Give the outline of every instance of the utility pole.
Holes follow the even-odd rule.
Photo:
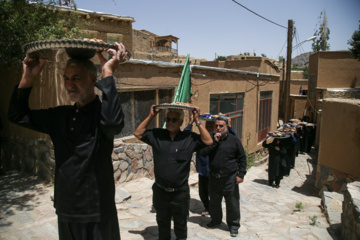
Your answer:
[[[285,75],[286,71],[285,66],[285,58],[282,59],[283,69],[282,81],[281,92],[281,115],[283,119],[284,121],[285,119],[285,100],[286,86]]]
[[[292,54],[292,48],[293,28],[293,20],[289,19],[288,22],[288,30],[287,49],[287,56],[286,75],[286,82],[285,101],[285,116],[284,123],[287,123],[289,119],[290,111],[290,104],[289,100],[290,90],[291,70],[291,66],[292,58],[291,60]]]

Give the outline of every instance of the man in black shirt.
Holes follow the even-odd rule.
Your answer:
[[[232,237],[237,236],[240,225],[240,200],[238,184],[242,182],[246,173],[246,168],[247,164],[246,157],[243,147],[239,139],[235,136],[228,133],[228,118],[221,116],[216,119],[215,126],[216,132],[212,136],[214,141],[212,145],[204,148],[200,151],[202,156],[209,156],[210,168],[209,188],[210,196],[210,210],[211,222],[207,224],[207,228],[214,228],[222,223],[222,214],[221,201],[224,196],[226,203],[226,220]]]
[[[54,146],[56,163],[55,170],[54,205],[58,218],[59,240],[78,239],[110,239],[115,240],[120,239],[120,235],[114,198],[115,188],[111,155],[113,147],[113,141],[114,135],[119,133],[123,127],[123,115],[119,95],[116,89],[113,73],[119,64],[126,56],[125,47],[121,44],[116,43],[118,50],[109,49],[108,52],[114,56],[107,62],[100,52],[98,54],[102,67],[102,73],[103,79],[97,82],[96,66],[89,59],[69,59],[64,74],[64,85],[71,101],[76,103],[72,106],[59,106],[54,108],[35,110],[29,110],[28,101],[32,86],[40,74],[45,64],[45,59],[39,63],[39,59],[26,56],[23,62],[23,75],[19,84],[14,90],[10,103],[8,116],[10,121],[33,130],[49,134]],[[94,91],[94,85],[102,92],[102,102]]]
[[[173,216],[174,224],[174,229],[177,239],[187,239],[187,221],[190,199],[190,195],[188,182],[190,167],[190,163],[193,153],[201,147],[212,144],[211,136],[199,120],[200,111],[198,108],[193,112],[195,121],[201,135],[188,131],[181,131],[180,128],[183,122],[183,110],[173,109],[169,109],[166,115],[166,129],[158,128],[147,130],[148,125],[158,114],[153,105],[148,116],[137,128],[134,134],[137,138],[152,146],[154,163],[155,182],[153,186],[153,205],[156,211],[156,218],[159,230],[159,240],[166,240],[171,239],[171,219]]]

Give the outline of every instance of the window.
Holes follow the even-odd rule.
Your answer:
[[[80,30],[80,35],[84,38],[97,38],[98,34],[98,32],[97,31],[87,30]]]
[[[264,92],[260,92],[260,109],[259,113],[258,132],[258,140],[259,142],[266,138],[267,133],[270,131],[271,122],[272,98],[272,91],[262,91]]]
[[[225,94],[210,94],[210,114],[214,115],[218,115],[220,113],[224,114],[229,117],[231,117],[231,125],[234,130],[237,134],[238,138],[242,139],[242,131],[243,115],[244,93],[229,93]]]
[[[151,90],[142,91],[122,92],[119,93],[122,108],[124,115],[124,121],[125,125],[120,134],[115,136],[118,138],[132,135],[135,130],[140,123],[148,116],[151,106],[155,104],[167,103],[171,101],[173,94],[173,89],[153,89]],[[159,119],[157,120],[154,119],[149,125],[148,128],[162,127],[164,123],[164,119],[162,111],[159,115],[158,113]],[[158,99],[158,103],[156,103],[156,99]]]
[[[107,34],[107,43],[112,44],[116,43],[114,42],[122,43],[123,41],[123,36],[122,34],[108,33]]]

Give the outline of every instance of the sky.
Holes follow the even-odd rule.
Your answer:
[[[247,52],[259,56],[263,54],[270,58],[276,59],[280,56],[286,57],[288,20],[293,19],[296,30],[293,46],[301,42],[301,46],[293,50],[292,57],[293,58],[303,53],[312,51],[311,41],[304,41],[312,36],[319,27],[319,21],[320,13],[325,10],[330,31],[330,51],[349,50],[348,42],[355,30],[359,30],[360,10],[360,0],[301,0],[297,1],[291,0],[235,0],[239,3],[252,11],[273,22],[269,22],[240,6],[232,0],[184,0],[180,1],[170,0],[86,0],[74,0],[77,5],[77,8],[123,16],[134,17],[133,29],[149,31],[160,36],[171,35],[179,38],[177,47],[180,55],[188,55],[197,58],[204,58],[210,61],[214,60],[216,56],[223,56],[236,55]]]

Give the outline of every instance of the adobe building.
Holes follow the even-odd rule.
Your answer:
[[[320,139],[319,132],[321,121],[322,101],[326,98],[351,98],[360,99],[360,82],[357,80],[360,79],[360,61],[354,58],[350,52],[351,51],[327,51],[325,52],[318,52],[310,55],[309,64],[309,71],[308,94],[307,109],[309,109],[309,116],[318,124],[315,143],[315,147],[318,147]]]
[[[201,108],[202,113],[208,112],[214,114],[221,112],[232,118],[232,125],[249,154],[262,149],[261,143],[267,132],[276,130],[278,113],[279,91],[279,74],[265,73],[196,65],[191,65],[193,94],[190,101]],[[144,176],[153,177],[152,149],[148,145],[137,142],[132,134],[135,129],[143,120],[148,115],[151,105],[172,102],[183,68],[183,64],[160,61],[132,59],[128,62],[120,65],[120,71],[116,72],[117,85],[125,115],[125,127],[114,141],[114,148],[112,156],[115,180],[121,182]],[[1,150],[2,165],[8,169],[19,169],[34,173],[43,178],[52,181],[54,172],[54,151],[51,141],[47,135],[25,129],[7,121],[8,106],[13,87],[20,81],[21,69],[0,69],[0,76],[8,81],[2,81],[0,91],[0,115],[3,127],[1,134],[2,140]],[[137,53],[134,47],[139,47],[141,51],[145,51],[150,38],[149,33],[132,29],[133,18],[79,10],[83,16],[84,20],[91,19],[95,24],[85,31],[87,37],[103,39],[105,41],[119,41],[124,43],[128,50]],[[57,60],[47,62],[41,77],[34,86],[28,103],[32,109],[46,108],[71,104],[64,89],[62,75],[68,57],[63,49],[53,53]],[[148,127],[162,127],[165,117],[161,115]],[[100,70],[99,61],[95,56],[93,60]],[[149,37],[142,42],[136,38]]]
[[[347,184],[360,179],[360,126],[359,122],[360,118],[360,99],[330,98],[324,98],[322,104],[321,120],[320,129],[320,137],[317,170],[315,187],[317,191],[334,191],[342,193],[346,191]]]
[[[290,87],[290,91],[289,100],[290,102],[288,106],[289,108],[289,119],[302,119],[303,117],[308,115],[307,106],[306,107],[307,98],[308,80],[304,78],[304,71],[291,71]],[[285,105],[284,103],[286,98],[285,94],[286,82],[284,79],[285,71],[283,71],[284,75],[281,75],[280,89],[280,93],[282,97],[280,99],[280,106],[279,117],[284,119],[285,113]]]
[[[280,94],[279,103],[279,118],[283,118],[285,111],[285,80],[284,82],[285,75],[284,66],[279,62],[275,60],[265,57],[257,56],[252,56],[248,53],[244,53],[243,55],[231,55],[226,57],[226,61],[205,61],[200,63],[201,66],[208,66],[221,68],[234,69],[245,71],[249,71],[262,73],[275,74],[280,76],[280,81],[279,90]],[[303,118],[303,116],[308,115],[306,103],[306,95],[308,87],[308,80],[304,78],[304,71],[291,71],[290,90],[289,106],[290,118]],[[300,95],[299,92],[300,88],[302,88],[302,92]]]
[[[309,66],[308,105],[311,110],[311,115],[315,120],[317,124],[315,147],[319,149],[318,163],[315,188],[319,190],[345,192],[346,184],[360,178],[359,166],[360,160],[359,132],[360,108],[360,84],[357,79],[360,77],[360,61],[354,58],[349,51],[331,51],[329,52],[318,52],[310,56]]]
[[[318,52],[310,55],[309,64],[309,71],[308,94],[310,102],[313,107],[311,113],[312,120],[316,118],[316,113],[321,107],[321,103],[322,99],[336,95],[351,98],[358,98],[360,89],[360,66],[360,61],[359,61],[353,57],[350,51],[328,51],[324,52]]]
[[[277,61],[270,59],[266,57],[255,56],[245,55],[232,55],[227,57],[226,61],[213,61],[201,62],[200,65],[203,66],[217,67],[220,68],[235,69],[244,71],[257,72],[262,73],[275,74],[279,75],[280,71]]]
[[[232,118],[232,125],[238,136],[249,153],[262,150],[261,144],[267,132],[276,130],[277,124],[279,93],[279,76],[275,75],[244,71],[191,65],[193,94],[191,98],[191,103],[199,107],[202,113],[210,112],[214,114],[221,112]],[[144,176],[153,177],[152,151],[150,146],[138,142],[132,134],[138,125],[148,116],[151,105],[172,102],[183,68],[183,64],[168,63],[134,59],[120,65],[120,69],[115,75],[125,117],[125,127],[114,141],[113,159],[114,173],[115,180],[121,182]],[[3,142],[1,149],[4,167],[27,170],[49,180],[53,179],[54,159],[54,152],[52,144],[48,136],[4,121]],[[34,87],[30,97],[30,108],[35,109],[53,107],[59,105],[70,104],[61,79],[65,61],[56,63],[48,62],[41,77]],[[165,115],[159,114],[156,120],[152,122],[149,128],[163,126]],[[66,52],[59,50],[58,57],[66,59]],[[92,60],[100,66],[95,56]],[[11,88],[18,80],[12,80]],[[7,96],[10,97],[11,90],[7,90]],[[183,127],[188,123],[186,118]]]

